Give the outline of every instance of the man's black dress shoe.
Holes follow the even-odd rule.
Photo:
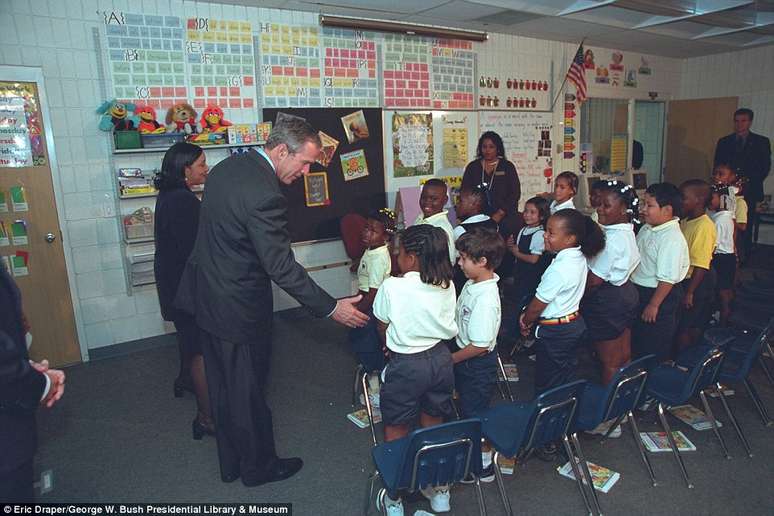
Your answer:
[[[303,463],[302,459],[298,458],[292,458],[282,459],[278,458],[265,477],[255,479],[242,477],[243,484],[248,487],[253,487],[267,483],[281,481],[289,478],[301,470]]]

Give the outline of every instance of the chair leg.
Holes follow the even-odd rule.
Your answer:
[[[716,420],[709,404],[704,390],[699,391],[699,395],[712,427],[712,429],[721,445],[724,454],[727,459],[731,458],[724,440],[721,434]]]
[[[664,430],[676,461],[677,461],[679,468],[688,488],[691,489],[695,486],[690,481],[684,464],[670,427],[664,412],[664,408],[661,402],[658,403],[658,415]]]
[[[375,446],[378,444],[376,436],[375,429],[373,414],[373,410],[369,396],[368,385],[368,372],[363,372],[361,376],[361,384],[363,392],[364,399],[369,419],[369,424],[373,445]]]
[[[773,377],[768,365],[767,365],[765,357],[762,354],[759,358],[759,363],[761,367],[768,379],[770,383],[774,384],[774,377]]]
[[[764,405],[757,392],[757,391],[749,379],[745,378],[743,382],[758,411],[765,426],[772,426],[774,423],[769,417]]]
[[[747,453],[748,457],[752,457],[751,449],[747,440],[744,435],[736,418],[730,409],[727,400],[719,383],[718,382],[717,386],[721,401],[726,413],[743,445]]]
[[[621,423],[626,414],[623,414],[617,418],[614,423],[610,425],[608,429],[600,440],[600,444],[602,444],[608,439],[610,435]]]
[[[510,383],[506,375],[503,362],[498,352],[497,357],[498,366],[507,390],[508,398],[511,402],[515,401],[514,397],[512,393]],[[502,395],[502,389],[501,392]]]
[[[368,516],[369,511],[371,502],[373,495],[375,480],[379,475],[378,471],[374,471],[374,473],[369,476],[368,482],[369,482],[363,509],[364,516]]]
[[[361,376],[365,372],[362,365],[358,364],[355,370],[354,379],[354,383],[352,397],[352,406],[355,407],[357,403],[358,399],[359,389]]]
[[[585,473],[581,473],[580,469],[576,460],[575,455],[570,445],[569,440],[565,434],[562,439],[563,444],[571,466],[579,490],[583,498],[587,511],[593,515],[594,511],[590,502],[583,484],[583,480],[585,477]],[[593,483],[592,488],[593,490]]]
[[[591,492],[591,497],[598,514],[601,516],[602,512],[601,506],[593,482],[593,478],[589,469],[588,464],[583,454],[579,440],[575,432],[571,436],[573,444],[578,455],[582,469],[582,471],[588,482],[587,484]]]
[[[639,429],[632,411],[630,411],[628,415],[631,429],[640,454],[642,459],[645,464],[651,479],[652,486],[656,488],[657,484],[652,466],[646,453],[641,439]]]
[[[499,456],[499,452],[495,451],[493,455],[493,462],[498,488],[500,492],[501,498],[505,511],[508,516],[512,516],[512,511],[511,507],[505,488],[501,470],[500,469],[498,461]],[[515,473],[515,465],[514,467],[514,475]]]
[[[475,482],[476,491],[479,509],[480,516],[486,516],[487,513],[485,501],[479,477],[476,477]]]

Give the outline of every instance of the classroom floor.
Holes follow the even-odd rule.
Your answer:
[[[36,461],[36,471],[53,470],[54,489],[38,498],[42,502],[291,502],[296,515],[360,515],[371,464],[369,431],[355,427],[345,416],[351,411],[351,383],[355,362],[346,348],[346,330],[327,320],[314,319],[301,309],[276,314],[276,330],[270,388],[277,444],[280,455],[303,457],[306,466],[290,480],[250,489],[237,482],[225,484],[220,481],[214,438],[192,441],[190,425],[196,408],[192,396],[176,400],[172,395],[172,381],[177,371],[177,352],[173,336],[158,337],[147,343],[151,349],[68,368],[67,392],[55,409],[39,411],[40,446]],[[603,510],[611,514],[771,514],[774,498],[769,486],[774,478],[774,428],[764,428],[746,392],[738,392],[730,402],[753,448],[754,458],[748,458],[729,424],[722,431],[733,458],[727,461],[711,431],[698,432],[672,418],[673,429],[683,431],[699,450],[682,454],[696,488],[686,489],[671,453],[650,455],[660,485],[651,487],[628,427],[622,437],[601,445],[597,438],[581,436],[587,459],[620,472],[621,478],[608,494],[599,494]],[[582,514],[585,510],[575,483],[558,475],[554,465],[533,458],[504,479],[514,511],[523,514]],[[478,514],[473,486],[455,486],[452,491],[452,515]],[[518,360],[521,381],[513,384],[519,400],[531,399],[533,363],[525,357]],[[757,369],[752,377],[770,412],[774,414],[774,388]],[[774,247],[763,247],[752,259],[746,275],[758,267],[774,270]],[[504,514],[495,483],[483,485],[490,515]],[[640,416],[640,431],[659,431],[653,412]],[[407,516],[420,509],[430,511],[429,502],[421,499],[405,502]],[[725,422],[719,402],[710,401],[721,421]]]

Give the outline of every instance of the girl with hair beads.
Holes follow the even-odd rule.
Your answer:
[[[426,224],[409,227],[397,236],[398,264],[403,276],[386,278],[375,297],[373,308],[380,337],[389,352],[389,361],[382,374],[384,382],[381,393],[381,409],[384,426],[385,441],[392,441],[406,436],[418,419],[423,428],[443,423],[444,417],[453,415],[452,396],[454,381],[453,359],[447,345],[442,341],[457,336],[458,330],[455,320],[456,297],[452,282],[452,267],[448,254],[447,235],[442,229]],[[434,512],[449,511],[449,486],[423,488],[423,494],[430,499]],[[384,502],[387,515],[403,515],[403,508],[398,493],[389,493]]]
[[[380,209],[369,213],[361,235],[362,243],[367,247],[359,263],[357,275],[359,292],[363,297],[357,305],[358,310],[369,315],[377,292],[384,280],[390,276],[392,264],[388,244],[395,231],[395,215],[390,209]],[[370,319],[364,327],[350,329],[349,338],[351,348],[366,371],[370,372],[369,379],[369,397],[373,406],[379,407],[379,383],[378,372],[382,370],[385,363],[374,320]]]
[[[527,336],[534,326],[536,339],[534,346],[536,350],[535,393],[538,394],[576,379],[578,361],[577,348],[586,327],[585,323],[578,310],[586,285],[588,266],[587,260],[597,255],[605,247],[605,237],[599,225],[576,210],[566,209],[553,214],[548,220],[544,237],[545,251],[556,253],[556,257],[544,273],[536,290],[535,297],[520,317],[521,334]],[[549,445],[538,453],[539,457],[552,462],[557,449],[555,445]]]
[[[590,339],[593,343],[602,366],[602,384],[608,384],[619,368],[631,360],[631,327],[638,314],[639,297],[636,287],[628,280],[641,261],[632,222],[639,215],[639,200],[633,187],[623,182],[613,180],[605,182],[599,192],[598,222],[605,233],[605,247],[599,254],[589,260],[589,271],[585,294],[581,307]]]

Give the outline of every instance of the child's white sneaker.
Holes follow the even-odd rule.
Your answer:
[[[401,499],[393,500],[385,493],[383,497],[381,496],[377,496],[376,501],[376,505],[377,509],[380,513],[384,512],[388,516],[404,516],[404,511],[402,501]],[[384,510],[382,507],[382,503],[384,503]]]
[[[433,511],[438,512],[450,512],[450,494],[448,486],[439,486],[435,487],[429,486],[421,490],[422,495],[426,497],[430,502]]]

